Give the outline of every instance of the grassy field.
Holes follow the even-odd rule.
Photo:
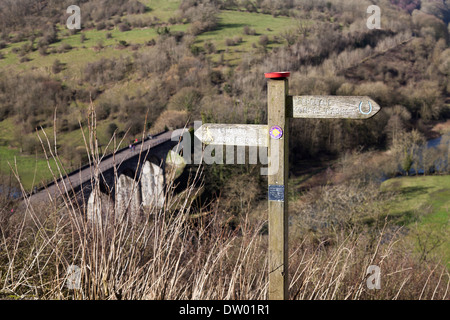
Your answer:
[[[9,45],[0,51],[5,56],[0,61],[0,69],[13,71],[22,70],[37,69],[41,72],[50,73],[50,69],[53,62],[58,59],[67,66],[65,73],[70,74],[70,78],[79,78],[81,69],[87,63],[96,61],[103,57],[107,58],[132,55],[132,49],[116,49],[120,41],[125,41],[129,44],[142,44],[158,36],[156,28],[135,28],[129,31],[121,32],[116,28],[112,30],[85,29],[80,32],[86,37],[84,43],[80,41],[80,33],[70,36],[63,26],[60,26],[59,41],[49,46],[49,50],[57,49],[64,44],[69,44],[73,48],[64,53],[52,53],[42,57],[37,50],[26,55],[30,61],[20,63],[20,57],[11,51],[15,48],[19,48],[29,41],[25,41]],[[265,14],[234,11],[222,11],[219,16],[219,24],[216,30],[210,31],[199,35],[196,39],[196,45],[203,46],[205,42],[211,42],[215,45],[217,52],[211,56],[213,60],[218,60],[221,53],[225,53],[225,60],[235,66],[246,52],[251,52],[258,43],[260,36],[266,35],[270,38],[267,46],[269,50],[282,44],[273,42],[274,36],[278,36],[286,30],[293,29],[296,25],[293,19],[286,17],[275,17]],[[145,2],[152,10],[144,14],[132,15],[134,19],[144,18],[149,15],[157,17],[162,21],[166,21],[176,14],[180,1],[153,1]],[[230,48],[225,44],[225,40],[237,36],[242,37],[242,42]],[[177,24],[169,27],[172,32],[187,31],[191,24]],[[250,27],[255,33],[251,35],[244,35],[243,30],[244,26]],[[102,43],[103,49],[99,50],[95,47]],[[106,38],[107,33],[111,33],[111,38]]]
[[[16,141],[13,134],[14,127],[13,118],[8,119],[0,122],[0,175],[9,176],[11,173],[10,165],[14,166],[16,162],[21,179],[21,182],[27,190],[31,190],[33,186],[41,186],[42,181],[48,181],[52,179],[52,175],[48,168],[47,162],[44,157],[41,148],[38,146],[38,154],[32,155],[24,153],[20,151],[20,142]],[[57,145],[72,148],[78,153],[86,153],[83,135],[80,129],[57,134]],[[106,149],[111,137],[108,133],[108,129],[109,121],[102,121],[97,126],[97,136],[101,152],[111,153],[113,145]],[[62,159],[65,170],[70,171],[82,165],[73,159],[67,160]],[[53,128],[45,128],[45,132],[53,144]],[[32,139],[39,143],[37,133],[30,133],[23,138]],[[123,123],[116,121],[119,131],[127,129]],[[121,145],[116,148],[125,147],[131,138],[125,139]],[[87,127],[83,127],[84,134],[88,139],[88,131]],[[52,170],[56,170],[55,161],[51,160]],[[45,139],[43,134],[40,133],[41,138]]]
[[[25,155],[21,154],[19,150],[3,146],[0,146],[0,172],[4,175],[11,175],[14,186],[16,184],[15,179],[11,172],[10,165],[14,168],[17,164],[17,170],[24,188],[28,191],[31,191],[34,186],[40,187],[42,182],[47,182],[52,176],[48,166],[47,161],[40,156]],[[56,162],[52,160],[50,163],[53,171],[57,170]]]
[[[389,180],[383,183],[382,189],[388,191],[397,191],[398,195],[388,206],[388,214],[395,217],[400,217],[411,231],[408,237],[409,241],[413,241],[418,251],[425,260],[428,254],[440,256],[443,260],[450,268],[450,228],[449,224],[450,214],[450,176],[421,176],[417,177],[406,177]]]
[[[161,21],[167,21],[171,17],[175,15],[182,1],[180,0],[144,0],[140,1],[149,8],[150,8],[150,12],[145,14],[158,17]]]
[[[273,42],[273,36],[279,36],[283,31],[291,29],[295,26],[294,20],[287,17],[275,17],[265,14],[234,11],[222,11],[219,17],[219,27],[215,30],[203,33],[197,37],[196,45],[202,45],[207,42],[213,43],[218,53],[212,55],[212,60],[216,61],[220,58],[220,54],[224,51],[224,60],[233,65],[238,64],[244,54],[253,50],[253,46],[257,46],[259,40],[262,35],[267,35],[269,38],[269,43],[267,47],[270,50],[277,46],[282,45]],[[242,42],[234,46],[226,46],[226,39],[232,39],[235,37],[242,37]],[[246,25],[256,32],[252,35],[245,35],[243,30]]]

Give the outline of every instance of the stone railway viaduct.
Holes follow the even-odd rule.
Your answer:
[[[162,187],[164,184],[164,172],[168,153],[172,150],[176,150],[179,143],[180,136],[173,131],[167,131],[146,139],[135,144],[134,150],[127,147],[120,150],[115,153],[104,157],[98,166],[100,189],[102,193],[110,193],[115,203],[123,201],[115,198],[122,196],[129,196],[129,185],[133,183],[135,176],[138,177],[142,175],[138,192],[137,191],[139,204],[156,204],[161,203],[158,199],[161,195]],[[63,194],[68,194],[74,192],[84,198],[84,203],[88,203],[87,214],[93,216],[93,207],[89,208],[89,204],[93,199],[93,182],[95,175],[95,166],[89,164],[66,175],[63,179],[53,182],[29,195],[28,199],[31,204],[36,204],[55,199],[59,197]],[[123,190],[114,190],[115,185],[116,187]],[[117,176],[119,181],[115,181]]]

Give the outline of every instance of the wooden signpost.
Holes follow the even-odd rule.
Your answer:
[[[370,118],[380,111],[380,106],[374,101],[368,97],[348,96],[300,96],[292,98],[293,109],[293,118],[327,118],[350,119],[366,119]]]
[[[379,112],[381,108],[377,103],[368,97],[326,96],[289,96],[288,85],[289,72],[277,72],[265,74],[268,81],[268,125],[242,125],[204,124],[194,133],[204,144],[268,147],[269,165],[278,165],[277,169],[268,175],[269,252],[269,285],[268,296],[270,300],[283,300],[288,299],[288,190],[289,156],[289,119],[294,118],[347,119],[369,119]]]
[[[266,125],[237,125],[215,124],[205,124],[195,131],[195,136],[205,144],[220,145],[250,146],[264,147],[268,147],[268,136],[267,134],[268,130]]]

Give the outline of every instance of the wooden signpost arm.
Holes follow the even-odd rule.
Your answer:
[[[288,85],[288,78],[289,74],[282,73],[282,76],[276,72],[275,74],[265,74],[268,79],[268,129],[275,128],[277,134],[270,133],[268,154],[270,159],[269,167],[278,168],[274,174],[269,173],[268,179],[269,191],[269,202],[268,206],[269,224],[269,288],[268,295],[270,300],[284,300],[288,299],[288,190],[289,154],[289,146]],[[277,160],[280,163],[272,163]]]

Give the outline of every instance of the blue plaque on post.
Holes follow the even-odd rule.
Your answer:
[[[284,202],[285,200],[284,199],[285,187],[281,185],[269,185],[269,201],[270,201]]]

